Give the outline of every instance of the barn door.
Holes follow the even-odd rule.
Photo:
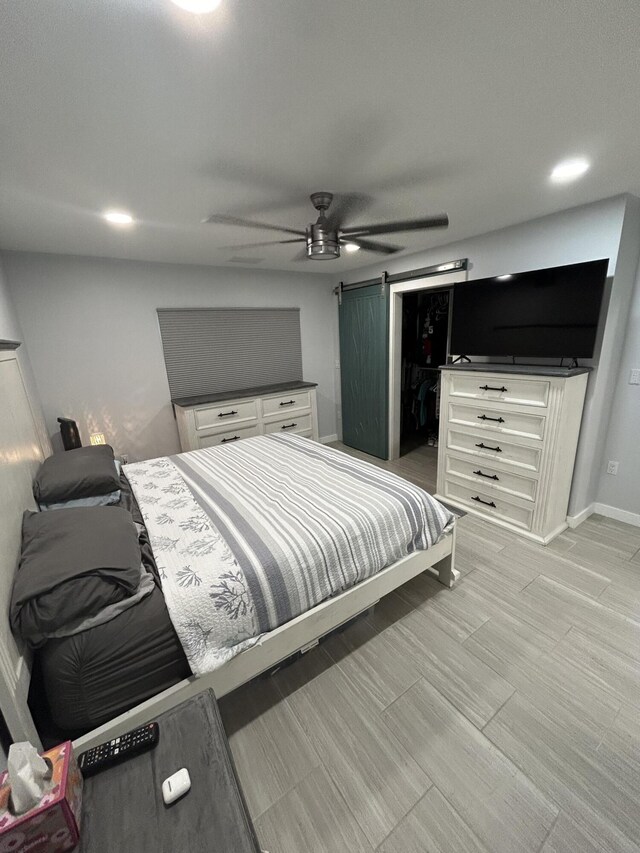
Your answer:
[[[343,442],[349,446],[383,459],[388,459],[388,394],[389,322],[388,318],[389,296],[389,286],[381,283],[342,292],[339,319]]]

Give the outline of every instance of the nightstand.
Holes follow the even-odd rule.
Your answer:
[[[229,746],[213,692],[207,691],[156,717],[160,729],[159,742],[156,748],[85,780],[79,853],[113,853],[117,851],[144,853],[261,853],[236,774]],[[187,767],[191,778],[191,788],[187,795],[168,807],[164,805],[161,789],[162,781],[182,767]]]

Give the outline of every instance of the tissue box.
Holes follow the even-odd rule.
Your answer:
[[[7,772],[0,774],[0,853],[61,853],[72,850],[79,842],[82,789],[83,780],[73,753],[72,743],[68,741],[42,754],[53,766],[52,778],[47,784],[47,791],[39,804],[29,811],[20,815],[12,815],[9,810],[10,789]]]

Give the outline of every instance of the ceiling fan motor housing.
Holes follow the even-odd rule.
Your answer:
[[[308,225],[307,230],[307,256],[311,259],[317,259],[319,260],[340,258],[340,245],[337,233],[328,229],[327,222],[319,220],[317,223]]]

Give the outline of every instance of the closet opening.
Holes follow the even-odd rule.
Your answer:
[[[440,365],[446,364],[449,354],[451,287],[431,288],[402,293],[402,319],[400,397],[400,437],[399,456],[419,452],[425,467],[433,470],[434,484],[436,471],[440,406]]]

